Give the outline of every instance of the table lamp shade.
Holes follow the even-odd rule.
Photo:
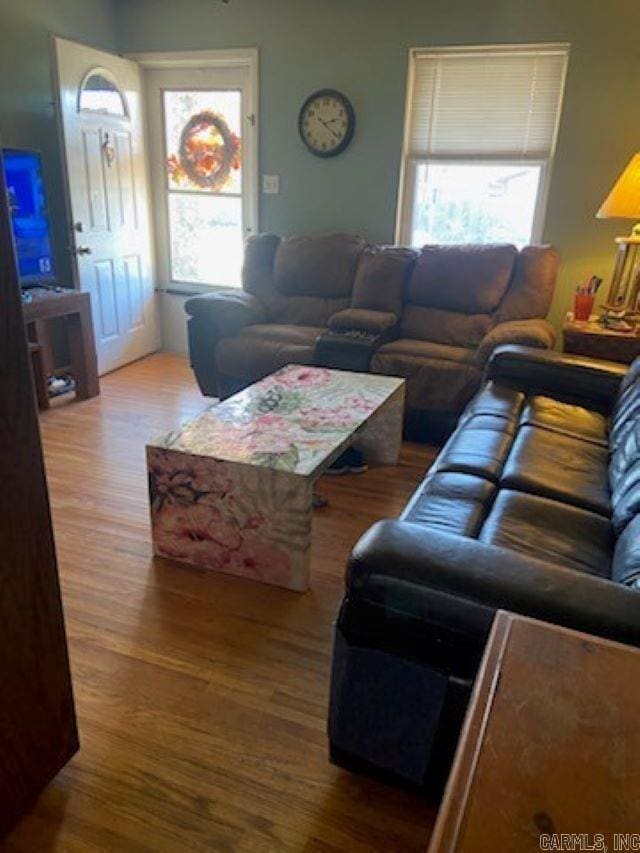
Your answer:
[[[630,161],[614,185],[597,214],[597,218],[624,218],[640,220],[640,153],[637,153]]]

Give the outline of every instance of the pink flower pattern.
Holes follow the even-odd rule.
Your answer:
[[[350,432],[387,397],[387,389],[374,374],[365,376],[310,366],[291,365],[280,370],[209,410],[163,440],[163,446],[199,456],[241,462],[304,474],[315,466],[319,457],[330,454],[338,440]],[[182,484],[172,483],[163,485],[172,489]]]
[[[308,513],[306,485],[291,497],[290,478],[285,489],[279,471],[308,476],[371,414],[389,397],[389,377],[364,376],[292,364],[218,405],[147,447],[148,469],[155,553],[166,557],[294,589],[302,589],[308,577],[308,533],[290,533],[297,528],[299,513]],[[266,477],[264,469],[273,469]]]
[[[263,514],[242,509],[242,503],[235,500],[232,481],[225,470],[225,463],[194,458],[187,459],[187,468],[177,468],[166,449],[148,448],[149,479],[156,553],[163,556],[283,586],[290,586],[292,578],[291,560],[288,553],[268,540],[268,521]]]

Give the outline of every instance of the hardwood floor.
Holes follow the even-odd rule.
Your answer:
[[[144,441],[205,408],[185,359],[160,353],[102,378],[101,397],[52,408],[41,417],[82,748],[0,848],[9,851],[315,851],[424,851],[435,814],[429,804],[418,797],[345,772],[328,764],[325,728],[333,622],[342,591],[345,558],[354,541],[376,518],[397,515],[434,454],[424,445],[405,445],[398,468],[373,469],[362,475],[324,479],[320,486],[332,503],[314,517],[312,591],[301,594],[151,558],[144,456]]]

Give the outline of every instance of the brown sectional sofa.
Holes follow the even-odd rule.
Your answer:
[[[352,366],[362,370],[362,343],[366,349],[365,365],[375,373],[403,376],[407,381],[408,417],[441,432],[452,424],[479,386],[484,365],[495,346],[511,343],[550,348],[555,338],[553,327],[545,320],[555,285],[558,261],[555,250],[547,246],[529,246],[519,251],[512,245],[466,246],[426,246],[419,251],[397,246],[371,246],[361,237],[343,234],[282,238],[272,235],[260,235],[247,241],[241,291],[222,291],[195,297],[186,302],[191,362],[203,394],[224,397],[289,363],[350,367],[350,349],[340,342],[358,341],[361,353]],[[339,352],[334,364],[326,352]]]

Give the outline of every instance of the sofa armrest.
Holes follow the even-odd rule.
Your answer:
[[[510,344],[514,344],[545,349],[553,348],[556,338],[555,328],[547,321],[542,319],[521,320],[507,321],[496,325],[485,335],[478,347],[476,354],[476,360],[479,366],[483,366],[494,350],[499,346]]]
[[[628,368],[624,365],[551,351],[518,346],[504,346],[496,349],[488,361],[485,372],[485,378],[508,384],[528,393],[539,393],[594,406],[608,412],[612,409],[623,379]]]
[[[354,330],[377,334],[387,333],[397,325],[398,319],[394,313],[375,310],[355,308],[347,308],[332,315],[329,320],[329,328],[333,331],[345,331]]]
[[[197,321],[199,325],[209,325],[217,338],[233,336],[245,326],[265,322],[266,318],[266,310],[263,304],[257,297],[242,290],[236,291],[222,291],[195,296],[185,302],[185,311]]]
[[[481,636],[488,632],[495,612],[503,609],[634,645],[640,645],[640,595],[632,589],[607,580],[474,540],[407,522],[389,520],[376,523],[358,542],[352,552],[347,573],[347,596],[430,621],[440,621],[467,634]]]

